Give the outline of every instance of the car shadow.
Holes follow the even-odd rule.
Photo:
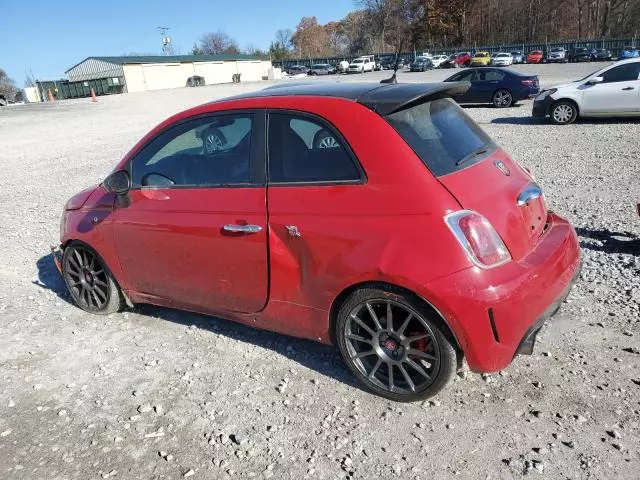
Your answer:
[[[42,256],[36,263],[36,265],[38,272],[38,280],[31,281],[33,284],[42,288],[53,291],[59,298],[71,304],[73,303],[65,283],[54,262],[52,254]]]
[[[501,117],[491,120],[491,124],[498,124],[521,125],[533,125],[545,123],[544,119],[540,119],[536,117]]]
[[[335,347],[308,340],[301,339],[254,328],[231,321],[211,316],[203,315],[180,310],[144,304],[139,304],[129,310],[137,314],[155,317],[188,327],[194,326],[202,330],[221,335],[231,339],[273,351],[299,364],[304,367],[315,371],[321,375],[335,379],[347,385],[368,393],[358,382],[346,366]],[[52,254],[48,254],[41,257],[36,263],[38,271],[38,280],[32,282],[37,286],[53,291],[57,296],[68,303],[73,304],[65,283],[55,265]]]
[[[629,232],[614,232],[606,229],[602,230],[592,229],[579,227],[575,229],[580,239],[580,248],[614,254],[618,253],[634,255],[640,255],[640,238]]]

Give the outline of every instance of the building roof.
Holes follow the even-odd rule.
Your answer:
[[[221,61],[252,60],[261,60],[257,56],[241,54],[233,55],[224,54],[222,55],[171,55],[127,56],[92,56],[86,58],[69,68],[66,73],[86,61],[92,59],[120,65],[131,64],[162,63],[183,63],[198,62]]]
[[[437,95],[451,96],[465,92],[471,86],[469,82],[410,83],[384,84],[370,82],[364,83],[317,82],[299,82],[287,84],[278,84],[259,91],[223,99],[221,101],[251,98],[260,98],[278,96],[318,96],[342,98],[355,101],[368,107],[382,115],[387,115],[423,102],[429,97]]]

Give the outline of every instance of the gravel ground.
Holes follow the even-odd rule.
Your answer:
[[[531,101],[510,109],[468,108],[468,112],[523,165],[531,169],[544,189],[550,206],[573,221],[581,238],[584,260],[583,276],[558,315],[545,327],[533,356],[517,358],[506,371],[485,377],[462,370],[453,384],[434,400],[415,404],[395,404],[361,391],[333,348],[255,330],[213,318],[147,306],[101,319],[72,306],[47,250],[57,240],[61,205],[77,190],[100,181],[140,136],[171,113],[215,98],[264,87],[264,83],[162,91],[100,98],[97,105],[85,100],[0,109],[0,205],[0,479],[197,478],[445,478],[518,478],[524,475],[549,479],[639,478],[640,462],[640,224],[633,207],[640,198],[637,120],[585,121],[565,128],[537,122],[530,117]],[[540,72],[543,86],[583,77],[594,65],[518,66],[521,70]],[[425,81],[446,78],[452,71],[420,74],[400,73],[400,81]],[[345,81],[385,78],[388,72],[341,78]]]

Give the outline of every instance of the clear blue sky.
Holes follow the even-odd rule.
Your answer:
[[[355,8],[353,0],[125,0],[111,0],[99,2],[34,0],[28,1],[0,0],[0,10],[2,17],[0,24],[0,66],[16,81],[18,88],[23,86],[26,71],[30,71],[38,79],[64,79],[64,71],[88,56],[110,56],[131,53],[161,53],[162,46],[157,26],[169,26],[175,53],[188,54],[193,45],[203,34],[221,29],[235,39],[243,49],[250,44],[267,49],[277,29],[288,28],[294,30],[302,16],[316,16],[321,24],[340,19]]]

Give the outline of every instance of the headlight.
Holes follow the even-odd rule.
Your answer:
[[[545,90],[536,96],[535,100],[537,101],[541,101],[548,97],[549,96],[557,92],[557,89],[553,88],[554,89]]]

